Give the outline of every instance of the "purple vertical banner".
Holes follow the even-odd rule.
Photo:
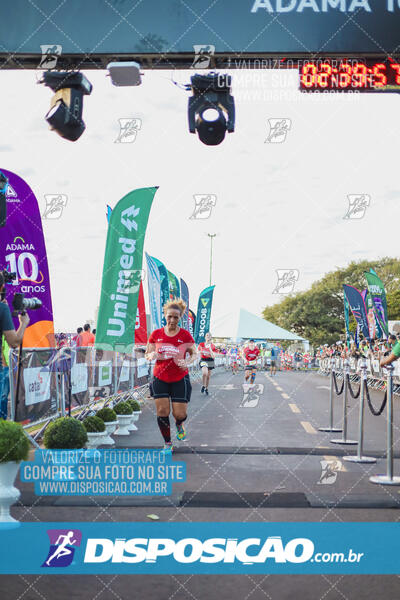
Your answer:
[[[5,227],[1,229],[0,242],[0,268],[16,274],[14,281],[6,286],[6,298],[9,305],[12,310],[12,300],[16,292],[24,294],[27,298],[34,297],[39,299],[42,303],[42,307],[38,309],[29,311],[30,323],[25,332],[23,343],[24,348],[47,347],[55,347],[53,317],[49,273],[41,218],[36,197],[29,186],[21,177],[5,169],[1,169],[8,179],[9,185],[6,194],[6,204],[7,214]],[[18,318],[14,317],[15,328],[19,326]]]

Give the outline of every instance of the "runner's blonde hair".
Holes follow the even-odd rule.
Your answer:
[[[185,312],[187,306],[185,302],[180,298],[174,298],[173,300],[169,300],[163,307],[163,312],[165,316],[168,310],[169,309],[175,309],[180,311],[181,315]]]

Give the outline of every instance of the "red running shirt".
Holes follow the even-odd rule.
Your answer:
[[[194,345],[194,340],[189,332],[181,328],[175,336],[168,336],[163,327],[152,332],[147,342],[155,345],[157,354],[161,358],[157,358],[154,370],[154,376],[161,380],[169,383],[181,380],[188,373],[188,369],[183,369],[176,364],[176,360],[185,358],[188,348]]]
[[[206,358],[211,358],[211,351],[215,353],[217,350],[214,344],[206,344],[205,342],[201,342],[198,347],[198,349],[200,352],[201,358],[205,359]]]
[[[253,350],[248,347],[244,349],[244,354],[247,361],[247,362],[256,360],[258,356],[260,353],[259,349],[256,346]]]

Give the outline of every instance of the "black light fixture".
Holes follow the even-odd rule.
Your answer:
[[[7,205],[6,196],[8,185],[8,179],[0,170],[0,228],[5,226],[6,222],[7,210]]]
[[[52,89],[55,93],[52,99],[50,109],[45,118],[49,125],[51,130],[55,131],[62,137],[71,141],[76,141],[81,136],[85,129],[85,124],[82,119],[83,105],[83,95],[89,95],[92,91],[92,85],[86,77],[80,72],[69,72],[47,71],[43,73],[43,79],[39,81]]]
[[[230,133],[234,131],[235,123],[235,112],[234,99],[231,93],[231,76],[226,74],[212,73],[206,75],[196,74],[191,77],[191,83],[190,87],[193,93],[189,100],[188,111],[189,129],[191,133],[198,133],[199,138],[205,145],[219,145],[224,139],[227,131]]]

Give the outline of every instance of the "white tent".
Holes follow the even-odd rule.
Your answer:
[[[231,339],[234,341],[249,339],[259,340],[278,340],[305,341],[303,338],[245,310],[241,308],[238,313],[232,313],[227,315],[221,319],[214,321],[212,332],[213,337]]]

